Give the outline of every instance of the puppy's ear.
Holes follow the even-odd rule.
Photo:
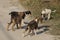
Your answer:
[[[31,11],[29,11],[30,16],[31,15]]]
[[[25,11],[26,14],[31,14],[31,12],[29,11]]]

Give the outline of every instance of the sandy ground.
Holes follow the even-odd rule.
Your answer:
[[[16,31],[10,31],[12,30],[8,31],[6,29],[7,23],[9,22],[10,18],[9,13],[12,11],[23,11],[27,10],[23,7],[21,7],[23,6],[19,4],[18,0],[0,0],[0,40],[54,40],[53,36],[54,38],[54,36],[44,33],[46,32],[40,33],[37,35],[36,35],[29,37],[30,36],[23,37],[22,35],[22,31],[23,33],[24,29],[19,29],[17,30],[16,28]],[[38,31],[40,31],[39,29]]]

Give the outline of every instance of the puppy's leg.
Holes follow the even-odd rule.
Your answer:
[[[29,29],[27,35],[28,37],[28,34],[30,38],[31,32],[30,34],[31,30],[32,29]]]
[[[35,35],[34,30],[32,30],[32,34],[30,35]]]
[[[35,35],[37,35],[36,30],[34,30]]]
[[[23,33],[25,33],[28,29],[27,27]]]
[[[13,23],[12,26],[12,31],[16,31],[14,29],[15,23]]]
[[[28,33],[25,35],[24,36],[24,37],[29,35],[31,31],[31,29],[29,28],[25,30],[25,33],[28,29]]]
[[[23,19],[20,19],[19,24],[19,28],[21,28],[22,20]]]
[[[13,20],[12,29],[12,31],[16,31],[14,29],[15,24],[15,20]]]
[[[19,28],[21,28],[21,23],[19,23]]]
[[[21,28],[21,19],[19,22],[19,28]]]
[[[25,37],[25,33],[28,29],[27,27],[23,33],[24,38]]]
[[[28,35],[29,35],[31,31],[30,27],[28,30],[29,30],[27,34]]]
[[[7,31],[9,31],[8,27],[9,29],[9,26],[13,23],[11,22],[9,23],[8,23],[7,27]]]
[[[19,29],[18,24],[19,23],[16,23],[17,29]]]
[[[50,15],[51,15],[49,12],[48,17],[48,21],[50,19]]]

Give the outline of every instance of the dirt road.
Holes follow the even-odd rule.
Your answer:
[[[23,33],[24,29],[19,29],[13,32],[14,31],[7,31],[6,29],[7,23],[8,23],[10,19],[9,12],[14,11],[25,11],[26,9],[21,5],[20,5],[18,0],[0,0],[0,40],[54,40],[53,36],[54,38],[54,36],[46,34],[45,33],[45,32],[31,37],[28,36],[24,37],[22,35],[22,31]]]

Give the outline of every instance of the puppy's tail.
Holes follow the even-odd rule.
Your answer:
[[[11,12],[10,11],[9,15],[17,15],[18,12],[13,12],[15,11]]]
[[[11,13],[8,14],[11,15]]]

